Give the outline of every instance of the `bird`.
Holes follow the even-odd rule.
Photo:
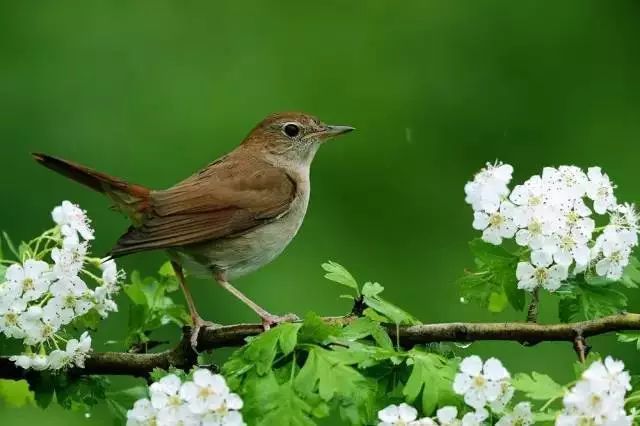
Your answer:
[[[116,258],[140,252],[162,250],[167,254],[185,297],[192,321],[191,344],[195,351],[201,327],[217,325],[203,319],[197,309],[184,274],[213,279],[257,314],[265,330],[280,323],[297,319],[293,314],[279,316],[272,314],[243,294],[231,282],[268,264],[281,254],[300,229],[307,210],[310,194],[310,166],[319,147],[328,140],[354,130],[352,126],[328,125],[311,115],[300,112],[283,112],[269,115],[253,128],[238,146],[194,174],[167,189],[156,190],[126,181],[61,158],[41,153],[33,153],[34,159],[45,167],[107,196],[113,204],[113,208],[125,214],[131,221],[131,225],[108,254],[108,258]]]

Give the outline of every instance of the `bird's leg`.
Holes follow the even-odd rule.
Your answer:
[[[249,307],[261,318],[262,324],[265,330],[269,330],[271,326],[281,323],[300,320],[298,316],[294,314],[289,314],[282,316],[273,315],[254,302],[228,282],[224,272],[220,271],[215,271],[214,276],[215,280],[224,288]]]
[[[203,327],[220,327],[220,325],[207,321],[203,320],[197,311],[194,301],[188,288],[186,282],[182,267],[176,262],[172,261],[171,264],[180,286],[184,294],[190,313],[193,325],[190,343],[195,352],[197,345],[197,341],[200,330]]]

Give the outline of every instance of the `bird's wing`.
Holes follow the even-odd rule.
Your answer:
[[[167,190],[152,192],[150,208],[144,221],[140,226],[131,228],[120,239],[109,255],[116,257],[136,252],[190,245],[241,234],[287,213],[296,192],[296,183],[283,169],[272,166],[260,160],[243,158],[241,162],[230,157],[212,164],[197,174]]]

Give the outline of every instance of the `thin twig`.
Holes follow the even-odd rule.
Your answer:
[[[396,328],[395,324],[388,326],[387,331],[393,341],[398,340],[403,347],[411,347],[418,344],[449,341],[468,342],[490,340],[525,342],[530,345],[548,341],[564,341],[574,343],[580,336],[583,340],[589,337],[616,331],[640,330],[640,314],[626,313],[583,322],[559,324],[517,323],[452,323],[426,324]],[[76,369],[72,373],[81,374],[120,375],[145,376],[155,368],[166,368],[173,366],[177,368],[188,369],[197,363],[197,354],[191,349],[189,341],[189,330],[185,329],[183,338],[176,347],[162,352],[142,354],[123,352],[100,352],[92,354],[86,361],[84,369]],[[201,330],[198,342],[198,350],[203,351],[219,348],[239,346],[245,343],[245,338],[263,333],[262,324],[237,324],[215,328],[206,328]],[[24,370],[18,367],[7,357],[0,357],[0,378],[23,378],[28,375]],[[325,318],[325,322],[347,324],[355,320],[355,316]],[[588,349],[585,343],[585,357]]]

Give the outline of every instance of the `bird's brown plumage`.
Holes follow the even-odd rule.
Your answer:
[[[243,156],[241,161],[235,159],[232,153],[176,185],[166,190],[151,191],[139,185],[131,185],[122,180],[71,162],[43,154],[34,154],[35,159],[42,164],[95,190],[109,195],[116,205],[133,219],[135,224],[119,240],[110,253],[114,258],[141,251],[171,248],[196,244],[212,240],[239,235],[286,213],[295,195],[296,187],[294,180],[282,169],[271,165],[258,158]]]
[[[295,196],[296,186],[294,181],[283,169],[272,166],[259,159],[243,157],[241,161],[236,161],[231,154],[222,161],[215,162],[203,170],[171,188],[163,191],[152,191],[150,197],[150,209],[141,226],[131,228],[118,242],[112,251],[112,256],[119,256],[143,250],[158,249],[189,245],[238,235],[285,214]]]

